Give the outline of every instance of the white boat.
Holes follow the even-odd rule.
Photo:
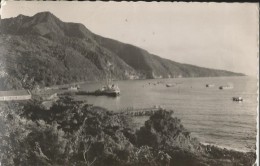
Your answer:
[[[233,97],[233,101],[239,101],[237,102],[243,101],[243,98],[241,97]]]
[[[214,87],[216,85],[212,84],[206,84],[206,87]]]
[[[219,89],[222,90],[229,89],[233,89],[233,86],[228,85],[226,86],[220,86]]]

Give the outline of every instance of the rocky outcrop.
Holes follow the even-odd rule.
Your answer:
[[[156,148],[160,148],[164,146],[168,146],[177,147],[182,149],[189,150],[194,152],[198,150],[199,148],[199,143],[196,139],[191,137],[189,132],[185,129],[181,123],[180,119],[176,118],[177,117],[172,118],[172,112],[161,109],[153,114],[148,121],[145,122],[144,126],[140,128],[137,132],[138,145],[140,146],[145,145]]]
[[[137,137],[137,144],[139,147],[145,145],[157,150],[158,151],[162,151],[170,156],[171,156],[170,165],[217,165],[251,165],[255,162],[256,154],[251,152],[245,153],[231,150],[223,149],[210,145],[205,146],[200,143],[197,139],[192,137],[189,132],[185,129],[181,123],[180,119],[172,116],[173,111],[168,111],[161,109],[155,113],[145,122],[144,126],[139,129],[136,133]]]

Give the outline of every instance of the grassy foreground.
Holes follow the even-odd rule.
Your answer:
[[[68,97],[64,97],[59,100],[49,109],[44,108],[39,101],[31,100],[33,101],[14,103],[1,103],[0,112],[0,161],[2,165],[7,166],[11,165],[42,166],[110,166],[201,166],[211,165],[216,166],[239,166],[241,165],[250,166],[254,164],[256,158],[256,154],[251,152],[245,153],[222,149],[212,146],[204,146],[195,138],[191,137],[189,132],[182,125],[180,119],[171,116],[172,112],[164,110],[160,110],[150,117],[141,128],[135,131],[132,129],[131,118],[125,115],[114,113],[103,108],[93,106],[79,101],[75,101]]]

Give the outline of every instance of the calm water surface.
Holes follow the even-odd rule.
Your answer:
[[[94,96],[81,96],[77,98],[86,100],[90,103],[95,105],[104,107],[114,111],[121,111],[127,107],[142,108],[152,107],[155,105],[159,105],[165,108],[174,110],[174,116],[180,118],[185,127],[196,137],[203,143],[211,144],[243,151],[255,150],[256,140],[257,99],[257,79],[249,77],[217,77],[211,78],[185,78],[167,79],[145,80],[140,80],[122,81],[116,82],[119,86],[121,90],[121,96],[114,98],[103,96],[96,97]],[[89,91],[93,91],[101,87],[103,85],[95,83],[96,84],[85,84],[81,85],[81,89]],[[235,88],[227,90],[219,90],[218,87],[227,84],[235,86],[233,87]],[[245,100],[242,102],[233,102],[231,98],[236,96],[241,96]],[[143,118],[137,118],[137,123],[142,123],[147,119]],[[215,84],[216,87],[206,88],[205,84]],[[166,88],[165,83],[170,83],[175,86]],[[153,85],[159,81],[165,82],[159,84]]]

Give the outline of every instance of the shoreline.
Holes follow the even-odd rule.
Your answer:
[[[251,152],[256,153],[256,150],[250,149],[252,150],[245,150],[244,148],[242,149],[231,147],[223,145],[216,144],[212,143],[208,143],[206,142],[200,141],[198,137],[194,136],[193,137],[197,139],[198,139],[200,143],[201,144],[205,146],[213,146],[224,150],[225,149],[229,150],[230,151],[234,151],[244,153],[249,153]],[[134,120],[135,121],[134,126],[135,124],[135,129],[138,130],[143,124],[144,126],[144,121],[142,124],[139,122],[137,122]],[[144,117],[142,118],[148,120],[149,118],[149,116]],[[141,117],[136,116],[138,117],[132,117],[133,119],[136,118],[136,119]],[[181,119],[180,117],[174,116],[172,117],[178,117],[176,118]],[[193,135],[192,133],[191,131],[191,135]]]
[[[241,78],[239,77],[247,77],[254,78],[258,79],[256,77],[248,75],[243,75],[239,76],[213,76],[197,77],[185,77],[177,78],[179,77],[171,78],[155,78],[139,79],[116,79],[112,81],[138,81],[149,80],[153,80],[170,79],[186,79],[193,78],[197,79],[202,78],[224,78],[237,77]],[[45,86],[48,88],[53,88],[57,87],[70,86],[74,84],[88,84],[101,83],[105,81],[106,80],[97,80],[99,81],[95,80],[97,81],[84,81],[74,82],[66,84],[59,85]],[[45,88],[44,86],[43,88]]]
[[[245,147],[241,149],[228,146],[218,144],[214,143],[209,143],[202,141],[200,141],[200,139],[192,134],[193,133],[192,131],[191,134],[195,138],[197,138],[202,145],[207,146],[207,145],[216,147],[222,149],[226,149],[232,151],[240,152],[244,153],[248,153],[251,152],[256,153],[256,149],[253,149]],[[135,117],[130,117],[133,119],[135,127],[133,127],[137,130],[142,126],[144,125],[145,121],[149,119],[149,116],[133,116]],[[132,108],[132,107],[129,109],[133,111],[138,110],[143,110],[140,108]],[[127,109],[121,109],[119,112],[121,113],[122,112],[127,111]],[[181,120],[181,121],[183,120],[179,117],[175,115],[172,117],[175,117]],[[137,119],[145,119],[144,122],[141,122]],[[169,109],[165,109],[168,111],[169,111]],[[117,113],[116,111],[115,113]],[[246,150],[247,149],[249,150]]]
[[[226,149],[230,151],[234,151],[244,153],[256,153],[256,150],[252,151],[254,150],[250,151],[248,151],[241,149],[234,148],[220,145],[216,144],[201,142],[200,142],[202,145],[207,146],[212,146],[222,149]]]
[[[16,138],[21,139],[19,142],[26,145],[26,147],[22,146],[15,147],[12,143],[8,145],[11,149],[28,150],[27,157],[25,155],[22,161],[32,161],[31,158],[35,158],[34,151],[30,151],[36,147],[30,141],[38,142],[44,155],[48,157],[48,161],[39,154],[37,161],[51,162],[54,166],[56,164],[64,165],[63,160],[57,160],[54,158],[67,156],[70,162],[85,162],[82,158],[75,156],[82,156],[80,149],[82,143],[91,143],[92,148],[87,152],[98,158],[97,165],[106,165],[105,161],[109,160],[115,162],[115,165],[123,165],[128,161],[129,157],[137,155],[137,158],[130,160],[131,166],[138,165],[153,165],[150,161],[155,158],[160,159],[156,161],[162,164],[161,155],[165,156],[166,161],[171,165],[176,162],[180,165],[191,165],[196,162],[199,165],[221,165],[242,163],[242,165],[250,165],[255,162],[256,152],[241,152],[218,147],[213,145],[206,145],[202,143],[185,128],[178,117],[172,116],[173,112],[165,109],[159,109],[152,114],[138,130],[133,130],[132,117],[119,113],[114,112],[103,107],[94,106],[86,102],[75,101],[68,96],[65,96],[58,101],[55,101],[54,107],[44,108],[39,101],[18,102],[18,105],[13,108],[11,102],[6,103],[7,109],[2,109],[7,113],[13,109],[13,115],[9,115],[7,119],[3,119],[6,123],[5,127],[12,129],[7,131],[12,135],[14,127],[19,131],[24,128],[26,132],[30,131],[30,134],[22,138],[18,131]],[[55,149],[64,149],[63,145],[64,141],[67,142],[67,147],[76,148],[73,152],[75,158],[62,151],[52,151],[52,147]],[[143,156],[138,151],[150,156],[146,163],[141,164]],[[117,158],[111,158],[110,153],[114,156],[122,156],[119,154],[124,153],[125,157]],[[20,156],[11,155],[15,161]],[[76,145],[69,142],[77,139]],[[20,122],[18,126],[12,124]],[[46,134],[50,137],[41,137]],[[7,136],[6,140],[11,140]],[[107,153],[109,148],[111,152]],[[50,153],[53,153],[54,159]],[[65,135],[69,137],[63,137]]]

